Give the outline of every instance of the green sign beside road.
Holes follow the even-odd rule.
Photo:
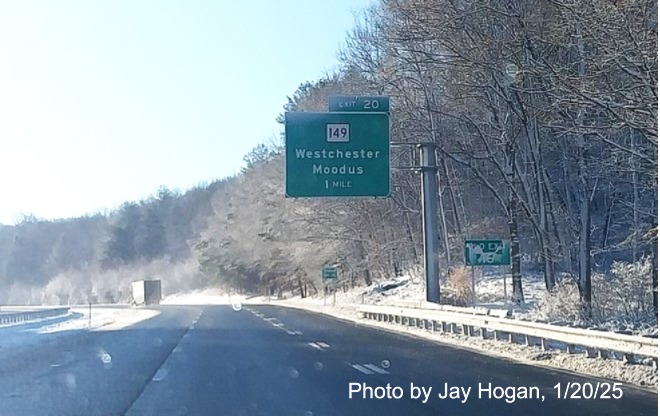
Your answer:
[[[329,267],[327,266],[322,268],[322,278],[325,279],[336,279],[337,277],[337,269],[334,267]]]
[[[390,191],[389,116],[384,113],[322,113],[290,112],[285,114],[286,197],[387,197]]]
[[[479,266],[510,265],[510,243],[506,240],[465,240],[465,264],[468,266]]]
[[[389,112],[389,97],[383,96],[331,96],[328,98],[329,112],[382,112],[386,113]]]

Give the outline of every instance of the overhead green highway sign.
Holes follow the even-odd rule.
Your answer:
[[[285,114],[286,197],[385,197],[389,195],[390,189],[389,116],[384,113],[322,113],[290,112]]]
[[[465,264],[468,266],[481,266],[510,265],[510,242],[506,240],[465,240]]]
[[[330,96],[328,99],[329,112],[389,112],[389,97],[383,96]]]

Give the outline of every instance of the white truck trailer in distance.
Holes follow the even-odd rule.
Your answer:
[[[138,305],[151,305],[160,303],[162,297],[161,280],[140,280],[138,281],[132,282],[132,290],[133,302]]]

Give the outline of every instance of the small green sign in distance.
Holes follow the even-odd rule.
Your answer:
[[[389,197],[390,188],[389,116],[384,113],[322,113],[290,112],[285,114],[286,197]]]
[[[337,269],[334,267],[323,267],[322,271],[322,275],[323,279],[336,279],[337,277]]]
[[[329,112],[389,112],[389,97],[383,96],[330,96],[328,99]]]
[[[506,240],[465,240],[465,264],[468,266],[486,266],[509,265],[511,261],[510,256],[510,242]]]

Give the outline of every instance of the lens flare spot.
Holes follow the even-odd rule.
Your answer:
[[[298,370],[293,367],[289,367],[288,372],[288,374],[291,378],[295,379],[299,377],[299,373]]]

